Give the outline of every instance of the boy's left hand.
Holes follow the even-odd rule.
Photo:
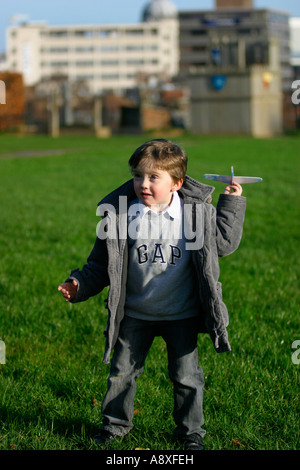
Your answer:
[[[224,194],[228,194],[236,196],[241,196],[241,195],[243,191],[242,186],[235,182],[232,183],[234,184],[226,186],[225,191],[224,189]]]
[[[75,299],[77,293],[78,287],[78,283],[74,278],[71,282],[69,281],[66,282],[58,286],[58,291],[60,291],[66,300],[67,302],[72,300]]]

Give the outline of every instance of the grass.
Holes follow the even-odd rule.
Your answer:
[[[72,269],[83,265],[94,242],[97,221],[96,204],[104,195],[129,177],[127,162],[133,150],[148,137],[126,136],[102,140],[86,136],[61,137],[54,140],[44,136],[19,137],[2,134],[0,138],[0,191],[1,203],[0,226],[0,335],[6,346],[6,364],[0,365],[0,450],[96,450],[93,440],[101,421],[101,401],[105,392],[109,366],[101,364],[104,347],[103,331],[106,323],[105,292],[81,304],[66,304],[56,290]],[[264,140],[224,137],[198,137],[186,135],[177,139],[189,155],[189,175],[202,181],[203,173],[228,173],[232,164],[237,174],[263,176],[264,183],[244,186],[244,194],[247,198],[247,211],[242,242],[238,251],[229,257],[220,260],[224,298],[230,313],[229,335],[233,352],[217,355],[207,335],[199,336],[199,361],[204,371],[206,383],[204,402],[206,436],[205,443],[208,450],[299,450],[299,365],[292,362],[292,342],[299,339],[299,199],[299,137],[292,137]],[[167,374],[165,346],[161,338],[156,338],[147,360],[144,374],[139,378],[135,406],[135,427],[130,435],[106,448],[130,450],[140,448],[175,450],[180,448],[172,438],[172,386]],[[216,182],[214,205],[223,186]]]

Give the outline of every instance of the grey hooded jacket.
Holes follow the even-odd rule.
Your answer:
[[[216,209],[211,203],[211,195],[214,190],[212,186],[202,184],[187,176],[179,192],[184,204],[184,224],[189,230],[191,237],[192,260],[197,278],[198,288],[199,316],[199,332],[209,333],[217,352],[231,351],[226,328],[229,322],[228,311],[222,299],[221,283],[219,281],[219,266],[218,257],[229,255],[237,249],[241,239],[246,206],[246,197],[221,194]],[[133,186],[133,180],[129,180],[106,197],[97,205],[101,208],[100,215],[104,216],[101,223],[102,236],[98,234],[93,248],[86,263],[81,270],[77,269],[73,270],[68,280],[76,279],[78,283],[78,289],[76,297],[72,302],[81,302],[102,291],[104,287],[109,286],[107,303],[108,315],[107,327],[105,333],[106,339],[103,363],[109,363],[111,352],[117,340],[120,324],[124,314],[124,307],[126,295],[126,288],[128,253],[127,232],[126,228],[127,214],[126,209],[120,201],[127,201],[126,208],[136,197]]]

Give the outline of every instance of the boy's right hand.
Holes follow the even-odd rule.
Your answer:
[[[66,282],[58,286],[58,291],[60,291],[66,300],[67,302],[73,300],[76,296],[78,288],[78,283],[77,281],[73,279],[72,282]]]

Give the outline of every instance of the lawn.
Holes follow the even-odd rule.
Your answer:
[[[123,136],[100,140],[90,136],[67,136],[54,139],[44,136],[21,137],[2,134],[0,138],[0,197],[1,203],[0,226],[0,336],[6,345],[6,364],[0,364],[0,450],[96,450],[93,440],[101,421],[101,402],[105,392],[109,366],[101,364],[104,347],[103,333],[106,323],[105,292],[81,304],[68,305],[57,291],[57,285],[65,279],[71,270],[84,264],[94,242],[98,220],[96,213],[97,203],[103,196],[130,177],[127,162],[132,153],[148,136]],[[291,345],[300,338],[299,323],[299,175],[300,139],[296,136],[265,140],[227,137],[199,137],[187,135],[176,139],[187,151],[189,158],[189,175],[203,182],[203,173],[229,173],[232,164],[236,174],[262,176],[263,183],[244,186],[244,194],[247,198],[247,210],[242,242],[236,253],[220,260],[223,293],[230,315],[229,335],[232,352],[218,355],[207,335],[199,335],[199,362],[204,370],[206,383],[204,401],[206,437],[205,443],[207,450],[299,450],[299,370],[300,354]],[[146,363],[144,374],[139,378],[135,406],[135,427],[130,435],[106,448],[132,450],[138,448],[177,450],[181,448],[172,440],[172,385],[168,377],[165,346],[161,338],[156,338]],[[216,182],[213,205],[225,186]]]

